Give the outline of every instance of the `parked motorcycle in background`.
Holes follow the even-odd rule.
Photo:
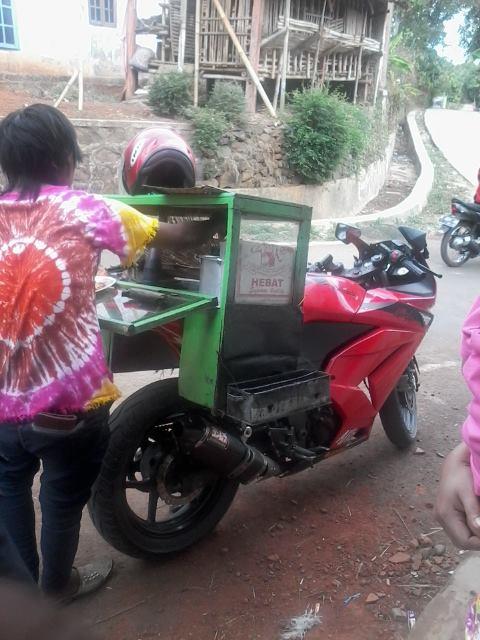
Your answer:
[[[440,220],[440,229],[444,233],[441,244],[441,256],[446,265],[450,267],[459,267],[466,263],[469,259],[474,258],[480,255],[480,204],[472,203],[466,203],[456,198],[452,198],[451,211],[450,215],[443,216]]]
[[[468,259],[480,256],[480,168],[478,174],[478,186],[474,195],[474,203],[466,203],[456,198],[452,199],[450,214],[443,216],[440,220],[440,229],[444,234],[441,245],[441,256],[448,267],[457,267],[463,265]]]

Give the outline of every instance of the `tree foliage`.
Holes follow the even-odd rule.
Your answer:
[[[476,54],[480,49],[480,3],[474,1],[470,7],[466,7],[465,14],[465,20],[463,28],[461,30],[462,43],[466,50],[472,54]]]
[[[478,94],[479,70],[471,59],[463,65],[455,66],[437,53],[437,47],[444,42],[445,32],[445,22],[460,12],[464,11],[465,23],[462,32],[462,42],[464,47],[472,53],[480,49],[480,5],[478,0],[406,0],[403,4],[396,5],[394,29],[397,34],[392,40],[389,67],[391,93],[398,94],[404,100],[408,87],[415,87],[430,99],[436,95],[447,95],[450,102],[457,102],[476,99]]]
[[[396,30],[401,33],[404,45],[415,55],[427,48],[434,48],[438,45],[443,43],[445,35],[444,22],[458,13],[461,7],[462,0],[456,0],[408,0],[404,3],[396,5],[394,16]]]

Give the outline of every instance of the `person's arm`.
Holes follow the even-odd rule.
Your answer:
[[[108,249],[120,257],[123,264],[128,266],[134,263],[146,248],[153,245],[160,248],[170,248],[175,249],[201,245],[218,233],[221,238],[225,235],[225,220],[223,216],[215,216],[205,221],[187,221],[176,223],[161,223],[158,219],[141,213],[132,207],[112,199],[94,196],[87,199],[90,210],[90,221],[88,229],[93,237],[95,246],[101,249]]]
[[[436,513],[437,519],[453,542],[462,549],[480,550],[480,502],[474,491],[472,472],[470,466],[470,451],[465,443],[461,443],[447,456],[442,469],[436,504]]]

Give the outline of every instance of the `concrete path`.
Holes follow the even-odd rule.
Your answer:
[[[465,621],[468,603],[471,598],[471,592],[478,592],[480,583],[480,554],[473,554],[468,556],[456,571],[450,584],[429,603],[409,637],[409,640],[459,640],[464,637],[465,629]]]
[[[480,153],[478,145],[480,138],[480,112],[436,109],[428,109],[425,114],[425,123],[435,144],[442,152],[453,167],[476,187],[477,185],[477,173],[480,166]]]

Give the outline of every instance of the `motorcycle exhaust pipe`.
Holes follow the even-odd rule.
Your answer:
[[[202,430],[191,428],[183,428],[182,439],[188,452],[194,459],[211,468],[221,475],[231,479],[235,479],[244,484],[257,480],[279,475],[282,470],[277,463],[254,447],[250,446],[234,435],[225,432],[211,425],[205,425]]]

